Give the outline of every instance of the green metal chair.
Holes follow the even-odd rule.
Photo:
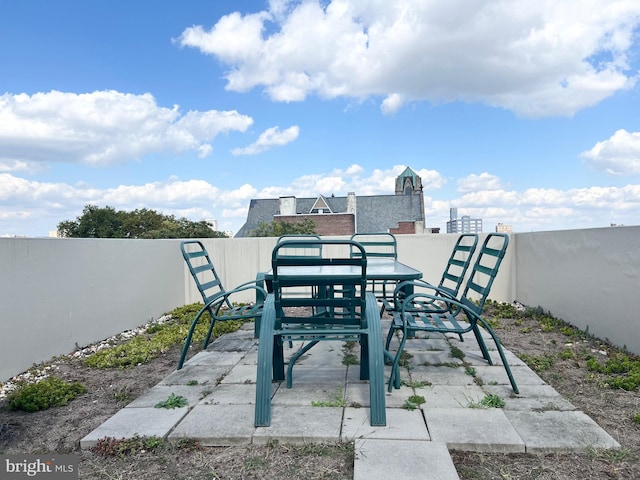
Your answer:
[[[370,382],[371,425],[386,425],[384,383],[384,358],[380,319],[376,300],[372,293],[366,291],[366,273],[367,257],[362,246],[350,240],[320,240],[322,246],[332,250],[332,258],[300,255],[281,255],[280,251],[286,249],[303,249],[319,242],[315,240],[284,240],[277,244],[272,253],[273,292],[268,295],[264,305],[259,340],[256,393],[255,426],[269,426],[271,421],[271,405],[272,381],[281,381],[285,379],[283,343],[291,341],[309,342],[290,358],[286,375],[287,387],[291,388],[293,384],[293,368],[297,360],[320,341],[358,341],[361,346],[360,378]],[[343,270],[339,275],[320,272],[326,266],[335,266]],[[349,254],[348,248],[360,249],[360,255],[352,258]],[[337,247],[343,247],[344,255],[337,254]],[[306,291],[307,295],[300,295],[301,287]]]
[[[359,243],[365,250],[368,259],[381,258],[386,258],[397,259],[397,240],[393,234],[385,232],[377,233],[358,233],[351,235],[350,239]],[[367,283],[370,291],[373,292],[377,299],[382,302],[392,300],[394,290],[398,282],[381,280],[369,280]],[[352,248],[350,253],[354,257],[360,256],[360,250]],[[380,310],[382,315],[383,309]]]
[[[189,240],[181,242],[181,252],[197,287],[202,297],[204,304],[203,308],[197,313],[189,329],[178,364],[177,370],[182,368],[190,346],[195,328],[205,312],[210,313],[211,321],[202,349],[206,349],[210,341],[214,326],[217,321],[237,320],[248,320],[253,319],[258,326],[262,312],[263,304],[266,293],[260,278],[242,284],[231,290],[225,290],[206,249],[200,240]],[[252,304],[233,305],[230,299],[233,295],[253,288],[256,292],[256,301]]]
[[[394,291],[392,301],[383,300],[383,308],[381,313],[399,311],[403,300],[410,294],[425,290],[429,293],[433,293],[455,299],[464,280],[467,271],[477,246],[478,238],[477,234],[467,233],[459,236],[454,246],[438,285],[435,286],[423,280],[400,282]],[[432,301],[420,302],[416,299],[415,302],[420,309],[424,309],[428,306],[434,310],[439,307]],[[385,344],[388,351],[390,338],[390,336]]]
[[[458,334],[462,341],[462,333],[473,332],[485,360],[491,365],[493,364],[479,327],[484,328],[494,341],[514,392],[519,393],[518,389],[500,342],[497,336],[488,323],[482,316],[482,311],[490,290],[508,246],[508,235],[499,233],[492,233],[486,237],[461,296],[455,298],[441,293],[433,286],[434,294],[421,292],[411,294],[402,301],[398,310],[392,312],[392,322],[387,336],[385,355],[392,360],[392,370],[388,388],[389,393],[400,386],[399,361],[406,343],[413,333],[420,331]],[[390,339],[395,332],[401,332],[400,344],[394,356],[389,352]]]
[[[286,234],[278,237],[276,245],[289,240],[304,240],[305,242],[304,247],[291,245],[287,247],[279,249],[279,254],[281,257],[286,256],[296,256],[300,255],[316,257],[322,257],[322,245],[320,236],[316,235],[296,234]],[[317,243],[305,241],[317,240]]]

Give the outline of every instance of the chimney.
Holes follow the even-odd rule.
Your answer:
[[[280,215],[296,215],[296,198],[293,196],[288,196],[279,198],[280,202]]]

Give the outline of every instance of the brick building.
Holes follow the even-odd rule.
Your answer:
[[[320,235],[350,235],[354,233],[388,232],[396,234],[406,234],[425,233],[424,201],[421,178],[409,166],[396,178],[395,193],[391,195],[359,196],[351,192],[345,197],[319,195],[311,198],[300,198],[289,196],[276,199],[251,199],[247,221],[234,237],[247,237],[261,223],[270,223],[274,221],[289,223],[301,222],[308,218],[316,223],[316,233]]]

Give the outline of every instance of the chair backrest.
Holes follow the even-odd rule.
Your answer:
[[[464,289],[462,296],[458,299],[464,304],[478,314],[481,314],[485,302],[488,297],[490,290],[508,246],[509,238],[507,234],[501,233],[491,233],[485,239],[473,267]],[[474,296],[480,298],[471,298]]]
[[[328,324],[334,325],[338,324],[351,325],[358,324],[365,310],[367,254],[362,246],[351,240],[285,240],[277,243],[272,253],[273,291],[276,310],[279,321],[301,324],[309,323],[311,311],[314,316],[314,326],[321,322],[321,318],[326,316]],[[281,255],[280,251],[284,249],[303,249],[318,244],[331,250],[331,256]],[[327,273],[325,267],[339,270],[339,274],[333,275]],[[352,249],[357,249],[361,254],[353,258],[350,253]],[[302,287],[308,294],[299,294]]]
[[[289,245],[284,248],[278,249],[278,254],[280,257],[291,256],[301,256],[322,257],[322,243],[318,243],[322,239],[317,235],[287,234],[279,237],[276,245],[278,245],[284,241],[289,240],[305,240],[304,246],[297,245]],[[305,242],[308,240],[317,240],[318,242]]]
[[[225,291],[221,281],[210,258],[206,249],[200,240],[189,240],[187,241],[182,241],[180,245],[183,257],[202,297],[205,304],[207,304],[209,300],[214,295]]]
[[[478,234],[460,234],[457,240],[442,276],[439,284],[438,289],[443,291],[455,298],[464,280],[465,275],[469,267],[478,242]]]
[[[381,232],[379,233],[357,233],[352,235],[350,239],[357,242],[364,247],[365,252],[369,258],[378,257],[384,257],[397,259],[397,242],[395,237],[392,233]],[[351,251],[351,256],[356,257],[360,255],[360,250],[352,248]]]

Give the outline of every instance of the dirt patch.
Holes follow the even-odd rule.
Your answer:
[[[147,363],[126,369],[97,369],[85,367],[81,360],[64,357],[52,363],[50,373],[69,382],[81,382],[87,389],[87,393],[81,395],[65,406],[31,413],[6,410],[6,401],[0,401],[0,454],[74,453],[80,456],[79,479],[134,479],[138,480],[185,479],[299,479],[351,479],[353,475],[353,445],[317,445],[291,446],[275,444],[265,446],[201,447],[194,443],[147,445],[143,443],[115,445],[108,451],[80,451],[79,441],[126,405],[158,383],[175,369],[181,351],[177,346]]]
[[[553,321],[541,323],[538,316],[524,316],[517,319],[501,319],[496,331],[505,347],[528,362],[537,372],[539,376],[552,386],[578,409],[590,416],[595,422],[609,433],[621,446],[620,450],[599,451],[589,450],[576,454],[553,454],[543,455],[521,454],[481,454],[462,452],[452,452],[453,459],[461,479],[625,479],[640,478],[640,425],[637,417],[640,413],[640,392],[607,388],[608,376],[587,369],[587,358],[593,357],[603,362],[619,351],[606,342],[588,336]]]
[[[79,451],[79,440],[103,423],[120,409],[163,379],[175,368],[180,349],[176,347],[145,364],[126,369],[94,369],[84,366],[81,360],[65,357],[53,363],[53,374],[68,381],[80,381],[88,391],[65,406],[32,413],[8,411],[0,400],[0,454],[57,453],[74,453],[80,456],[80,478],[93,479],[254,479],[267,478],[290,479],[351,479],[353,475],[353,445],[317,445],[295,446],[280,445],[227,447],[223,448],[201,447],[193,443],[149,445],[119,452],[112,449],[108,457],[92,451]],[[606,376],[587,369],[586,359],[589,355],[604,358],[613,354],[612,347],[605,342],[583,336],[572,336],[560,326],[541,325],[539,318],[525,317],[500,321],[497,331],[505,346],[516,354],[540,361],[539,375],[574,405],[592,418],[622,445],[620,450],[603,452],[592,451],[564,455],[496,454],[451,452],[461,479],[531,479],[640,478],[640,426],[634,419],[640,412],[640,393],[606,388]]]

